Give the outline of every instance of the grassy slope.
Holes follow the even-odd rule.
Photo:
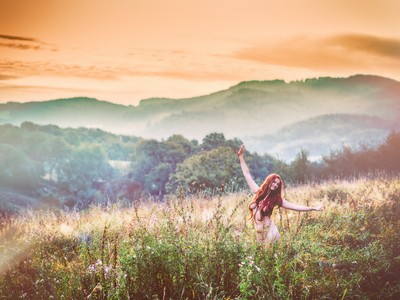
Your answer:
[[[46,299],[52,296],[56,299],[82,299],[88,297],[92,299],[234,299],[339,299],[343,297],[355,299],[399,299],[400,290],[400,179],[359,180],[352,182],[337,182],[288,188],[285,197],[294,202],[308,204],[325,203],[325,212],[300,213],[284,210],[276,210],[273,217],[282,234],[282,242],[274,248],[262,249],[255,243],[252,225],[247,219],[246,205],[251,196],[244,194],[226,195],[209,199],[198,196],[191,199],[176,197],[164,204],[147,202],[137,203],[132,209],[113,206],[104,209],[96,208],[83,212],[28,212],[23,216],[2,223],[0,234],[0,298],[14,299],[20,297]]]

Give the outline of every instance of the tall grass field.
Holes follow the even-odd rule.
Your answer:
[[[400,179],[381,177],[377,179],[360,179],[287,187],[284,197],[291,202],[308,205],[325,204],[325,211],[300,213],[283,209],[274,209],[273,218],[281,233],[281,241],[272,247],[263,247],[255,241],[255,232],[246,207],[253,196],[246,193],[222,194],[211,197],[199,194],[191,197],[174,196],[161,203],[145,200],[128,205],[117,203],[82,211],[27,211],[18,216],[2,219],[0,227],[0,299],[381,299],[400,299]]]

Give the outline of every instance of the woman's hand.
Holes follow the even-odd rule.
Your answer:
[[[241,147],[237,153],[238,158],[239,157],[242,156],[245,150],[245,146],[243,145],[241,145]]]
[[[319,206],[314,207],[314,210],[317,211],[322,211],[326,208],[324,208],[324,204],[320,204]]]

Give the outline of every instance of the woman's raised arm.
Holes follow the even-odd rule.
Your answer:
[[[244,145],[243,144],[237,153],[238,158],[239,157],[241,168],[244,176],[252,192],[257,192],[259,188],[259,187],[256,183],[251,176],[249,169],[243,157],[243,156],[245,149]]]

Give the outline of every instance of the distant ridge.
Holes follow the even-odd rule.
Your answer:
[[[380,140],[392,130],[400,129],[400,83],[392,79],[371,75],[356,75],[346,78],[337,78],[325,77],[286,82],[279,80],[241,82],[227,89],[206,95],[183,99],[155,98],[143,99],[138,106],[126,106],[84,97],[22,103],[10,102],[0,105],[0,123],[11,123],[17,125],[27,120],[39,124],[53,124],[63,127],[97,127],[110,132],[140,136],[146,138],[164,139],[174,134],[181,134],[186,137],[200,140],[207,134],[214,132],[224,133],[228,138],[236,137],[242,139],[250,150],[262,153],[271,152],[285,159],[293,159],[293,153],[303,148],[313,149],[311,155],[325,154],[332,148],[340,146],[345,142],[355,145],[364,142],[373,143],[374,140]],[[314,134],[313,146],[306,134]]]

